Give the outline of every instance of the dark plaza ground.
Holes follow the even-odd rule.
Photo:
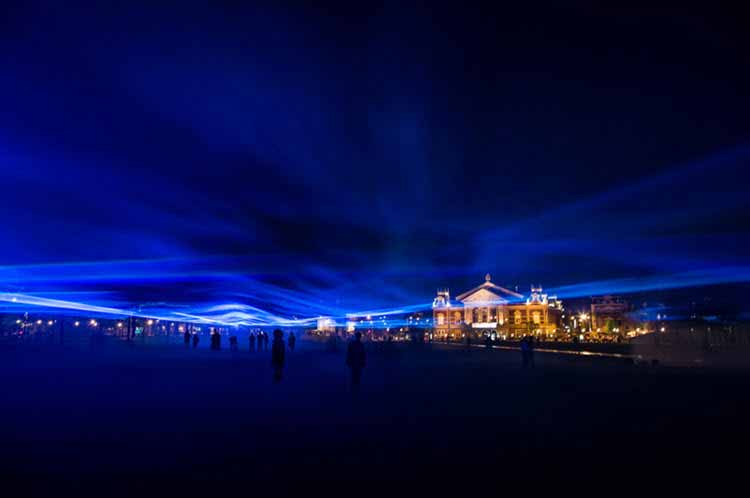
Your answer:
[[[507,488],[514,484],[536,489],[546,485],[584,487],[603,479],[618,488],[690,487],[700,479],[722,486],[737,478],[746,458],[732,456],[748,444],[750,405],[749,374],[739,371],[633,366],[623,360],[537,353],[535,370],[521,370],[518,352],[434,345],[417,348],[396,344],[391,351],[370,351],[360,392],[350,392],[342,352],[326,352],[320,344],[303,341],[299,349],[289,355],[283,382],[273,385],[267,353],[185,350],[180,346],[106,346],[95,353],[85,350],[0,351],[3,384],[0,434],[3,496],[45,495],[110,496],[264,495],[289,492],[303,486],[308,497],[322,493],[356,496],[379,490],[393,496],[415,484],[425,493]]]

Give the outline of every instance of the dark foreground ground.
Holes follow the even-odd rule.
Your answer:
[[[326,353],[315,344],[306,344],[290,357],[282,384],[273,385],[267,355],[184,350],[180,347],[126,349],[111,347],[99,352],[0,352],[2,391],[0,419],[0,496],[262,496],[295,492],[302,496],[402,495],[417,485],[422,496],[435,493],[461,496],[483,489],[496,496],[522,485],[530,492],[552,486],[560,493],[593,491],[598,494],[627,489],[643,495],[658,489],[673,491],[707,483],[716,491],[745,479],[750,428],[749,374],[739,371],[632,367],[620,359],[537,354],[537,369],[520,370],[518,352],[497,350],[464,352],[444,345],[420,350],[400,346],[390,353],[371,352],[361,391],[353,394],[349,389],[342,354]]]

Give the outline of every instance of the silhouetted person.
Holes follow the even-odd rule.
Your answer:
[[[237,351],[238,349],[238,340],[236,336],[233,335],[229,337],[230,349],[232,351]]]
[[[528,362],[531,367],[535,367],[534,354],[535,341],[533,336],[529,336],[528,347]]]
[[[256,338],[255,334],[251,332],[248,337],[249,343],[249,348],[250,352],[255,352]]]
[[[214,332],[211,336],[211,349],[216,350],[220,350],[221,344],[221,336],[219,332],[218,331],[214,331]]]
[[[365,366],[366,358],[364,346],[361,340],[361,332],[356,332],[353,339],[350,342],[347,349],[346,365],[350,368],[352,381],[352,386],[359,386],[361,379],[361,374],[362,370]]]
[[[197,333],[192,335],[192,345],[194,349],[198,347],[199,341],[199,336]]]
[[[269,340],[269,336],[268,334],[264,332],[263,335],[263,343],[264,351],[266,351],[268,350]],[[276,330],[275,332],[274,330],[274,336],[275,334]]]
[[[337,337],[335,334],[331,334],[328,339],[327,344],[328,342],[328,350],[331,352],[335,352],[337,349]]]
[[[520,344],[522,357],[522,367],[534,367],[533,347],[533,337],[527,335],[523,337]]]
[[[189,348],[190,347],[191,339],[191,335],[189,329],[186,329],[185,333],[184,334],[184,344],[186,348]]]
[[[485,339],[485,345],[488,349],[492,347],[492,340],[490,335],[488,334]]]
[[[288,338],[288,346],[290,351],[294,351],[295,346],[296,342],[296,338],[293,332],[290,332],[290,334]]]
[[[285,352],[286,346],[283,339],[283,334],[281,330],[277,329],[273,331],[274,337],[272,349],[271,361],[274,373],[273,378],[274,382],[279,382],[282,377],[282,372],[285,361]]]

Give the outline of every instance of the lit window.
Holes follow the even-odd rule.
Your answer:
[[[437,314],[437,324],[439,325],[443,325],[445,321],[445,317],[444,314],[440,313],[441,314]]]
[[[539,324],[541,323],[541,319],[540,312],[536,311],[535,310],[532,314],[533,322],[535,324]]]
[[[515,325],[516,324],[521,324],[522,322],[522,316],[520,311],[515,311],[514,316]]]

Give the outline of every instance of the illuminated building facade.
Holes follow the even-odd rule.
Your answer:
[[[593,296],[591,306],[591,327],[593,331],[618,334],[631,328],[635,328],[635,322],[629,317],[630,306],[627,302],[616,296],[607,295],[594,297]]]
[[[553,296],[544,295],[541,287],[532,287],[530,295],[526,296],[495,284],[491,280],[491,276],[487,273],[484,283],[457,296],[455,301],[451,301],[448,289],[439,290],[433,302],[433,333],[440,338],[449,337],[456,340],[466,333],[483,334],[488,333],[500,338],[516,338],[527,334],[552,335],[559,329],[562,310],[562,303]]]

